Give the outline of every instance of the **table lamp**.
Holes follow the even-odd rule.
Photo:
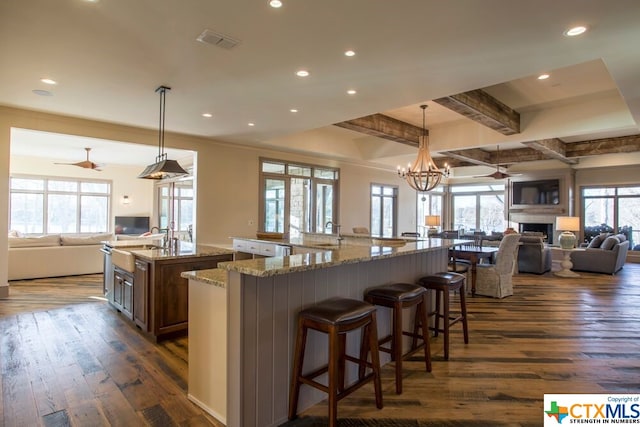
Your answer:
[[[426,216],[425,217],[425,225],[429,227],[428,231],[428,235],[435,234],[436,234],[438,230],[437,229],[440,225],[440,216],[438,215],[428,215]]]
[[[559,243],[562,249],[570,249],[574,248],[577,240],[575,235],[572,231],[580,231],[580,217],[566,217],[560,216],[556,218],[556,230],[562,231],[559,237]]]

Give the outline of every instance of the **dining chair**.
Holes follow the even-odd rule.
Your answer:
[[[504,236],[496,253],[492,264],[478,264],[476,267],[476,294],[498,298],[502,298],[513,295],[513,291],[512,278],[517,260],[517,250],[521,234],[509,234]]]

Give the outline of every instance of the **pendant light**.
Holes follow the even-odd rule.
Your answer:
[[[187,171],[183,169],[177,161],[168,159],[167,155],[164,151],[165,119],[165,104],[166,92],[172,88],[165,86],[161,86],[156,89],[156,93],[160,94],[159,134],[158,137],[158,155],[154,163],[146,167],[144,171],[137,178],[162,180],[161,179],[171,178],[188,175]]]
[[[418,155],[413,164],[409,164],[406,169],[398,167],[398,176],[406,180],[409,185],[417,191],[423,192],[427,192],[432,190],[438,186],[444,176],[448,176],[449,172],[449,167],[445,165],[445,170],[440,170],[435,164],[429,153],[428,138],[425,122],[425,110],[428,105],[421,105],[423,120],[423,132],[419,139]]]

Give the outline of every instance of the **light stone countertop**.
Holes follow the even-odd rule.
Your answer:
[[[129,251],[137,257],[150,261],[165,260],[171,259],[202,257],[220,255],[227,255],[235,253],[232,249],[222,248],[216,246],[204,245],[199,244],[195,245],[189,242],[180,241],[177,249],[170,248],[170,249],[159,248],[147,249],[133,249]]]
[[[227,284],[227,270],[218,268],[214,269],[210,269],[193,271],[189,271],[181,273],[181,277],[191,280],[195,280],[223,288],[226,288]]]
[[[368,261],[376,259],[389,258],[423,252],[427,252],[450,247],[462,241],[432,238],[413,242],[408,242],[402,246],[397,247],[393,246],[359,245],[343,245],[336,249],[313,253],[306,253],[282,257],[271,257],[219,263],[218,268],[258,277],[265,277],[324,268],[344,264],[348,264]]]

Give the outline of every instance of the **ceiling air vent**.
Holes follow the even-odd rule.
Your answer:
[[[240,41],[223,34],[214,32],[210,30],[206,29],[197,37],[198,41],[209,44],[226,49],[230,49],[236,46]]]

